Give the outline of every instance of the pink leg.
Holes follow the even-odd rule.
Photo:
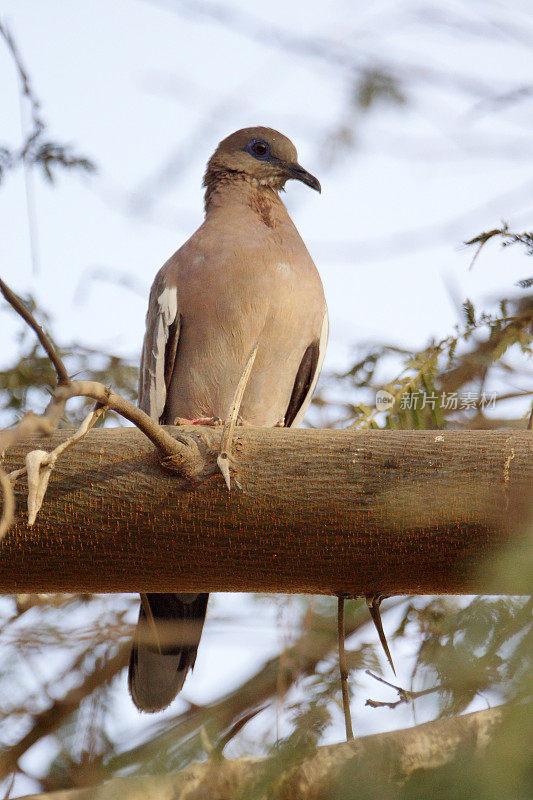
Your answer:
[[[202,417],[193,419],[189,419],[177,417],[174,423],[176,425],[197,425],[214,426],[218,426],[223,424],[223,420],[218,417]]]

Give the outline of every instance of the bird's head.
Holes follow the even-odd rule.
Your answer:
[[[225,179],[242,177],[259,186],[269,187],[278,191],[284,188],[285,183],[291,179],[298,180],[317,191],[321,192],[321,186],[317,179],[298,164],[296,148],[288,138],[274,129],[263,127],[252,127],[239,130],[229,136],[220,143],[208,163],[204,183],[209,191],[213,184]]]

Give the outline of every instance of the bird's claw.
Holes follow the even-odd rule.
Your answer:
[[[174,424],[179,426],[184,425],[196,425],[209,426],[216,427],[221,426],[225,423],[220,417],[216,416],[210,417],[201,417],[193,419],[189,419],[180,417],[176,417]]]

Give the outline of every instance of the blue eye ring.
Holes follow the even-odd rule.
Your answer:
[[[268,160],[270,157],[270,147],[268,143],[263,140],[258,139],[254,139],[247,144],[246,150],[252,155],[256,158],[260,160]]]

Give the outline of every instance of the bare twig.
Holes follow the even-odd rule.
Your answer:
[[[39,136],[45,126],[40,116],[40,103],[33,91],[28,73],[25,68],[22,59],[12,35],[6,25],[0,22],[0,34],[3,38],[11,55],[20,80],[21,94],[28,99],[30,106],[33,125],[33,130],[23,146],[22,155],[24,157],[35,139]]]
[[[44,413],[40,417],[28,412],[15,427],[0,432],[0,455],[26,436],[38,434],[51,435],[59,423],[68,400],[74,397],[87,397],[97,401],[97,406],[86,418],[76,433],[49,454],[42,451],[33,451],[32,458],[24,468],[13,471],[10,476],[0,472],[0,484],[4,497],[2,516],[0,523],[0,540],[10,527],[14,513],[14,499],[12,484],[30,468],[32,472],[33,490],[29,492],[30,516],[32,522],[41,505],[50,473],[58,456],[74,443],[85,436],[105,408],[110,408],[137,426],[153,443],[163,456],[162,462],[164,466],[178,472],[190,480],[197,478],[204,466],[204,460],[193,440],[184,436],[174,438],[144,412],[103,384],[92,381],[70,381],[67,371],[52,342],[19,297],[0,279],[0,290],[7,301],[32,329],[36,334],[57,372],[58,386]],[[246,381],[250,371],[246,368]]]
[[[190,442],[186,440],[185,436],[174,438],[162,427],[145,413],[123,397],[101,383],[90,381],[71,381],[68,386],[62,386],[58,388],[43,415],[39,416],[30,413],[25,415],[17,427],[0,432],[0,452],[4,452],[16,442],[27,436],[38,434],[49,435],[53,432],[62,413],[64,405],[69,399],[76,397],[90,398],[118,413],[139,428],[165,456],[182,456],[187,460],[183,445],[190,449]]]
[[[46,179],[53,181],[52,166],[67,168],[77,167],[89,171],[94,169],[94,165],[86,158],[77,156],[72,153],[69,146],[45,139],[46,126],[41,113],[41,105],[33,90],[29,76],[13,37],[6,25],[0,22],[0,35],[4,40],[13,60],[20,83],[21,119],[24,138],[20,148],[16,150],[2,148],[0,170],[0,179],[3,173],[23,163],[28,178],[28,170],[37,164],[41,167]],[[30,242],[33,249],[36,245],[33,214],[31,185],[27,180],[26,185],[28,212],[28,221],[30,229]],[[28,104],[31,117],[31,126],[28,132],[24,133],[25,126],[24,103],[25,99]],[[37,255],[35,248],[32,255],[35,259]]]
[[[341,685],[343,706],[345,722],[346,736],[347,742],[354,739],[351,716],[348,688],[348,671],[346,658],[345,645],[344,596],[338,596],[338,613],[337,617],[338,623],[338,638],[339,666]]]
[[[369,670],[365,670],[366,674],[389,687],[394,689],[398,694],[400,698],[396,701],[378,701],[370,699],[366,700],[365,705],[374,708],[386,707],[392,709],[404,703],[409,703],[419,698],[443,689],[441,685],[414,692],[408,690],[389,682],[373,673]]]
[[[469,266],[470,271],[472,269],[482,249],[489,240],[496,236],[502,236],[508,233],[508,226],[506,223],[502,223],[502,227],[498,229],[494,229],[480,234],[470,240],[463,242],[467,246],[477,245],[477,248]]]
[[[259,714],[268,706],[263,705],[250,711],[235,722],[227,732],[221,737],[212,750],[211,757],[215,759],[218,759],[222,758],[223,751],[226,746],[248,722]]]
[[[22,318],[32,329],[36,334],[41,344],[55,368],[58,380],[58,385],[68,385],[70,381],[67,371],[50,338],[43,329],[37,322],[32,314],[26,307],[21,299],[6,284],[0,277],[0,290],[6,300]]]

